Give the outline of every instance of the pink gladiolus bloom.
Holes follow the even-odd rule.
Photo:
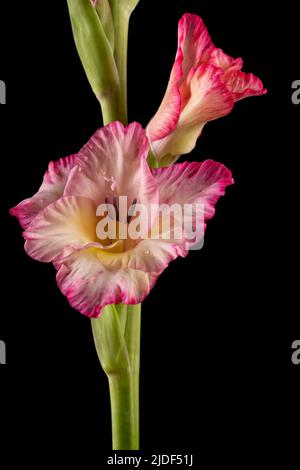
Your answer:
[[[206,122],[213,120],[226,115],[231,111],[236,101],[246,97],[262,95],[266,93],[261,81],[251,73],[247,74],[241,71],[243,64],[242,58],[234,59],[227,55],[220,49],[215,47],[201,18],[191,14],[185,14],[179,22],[178,35],[178,49],[165,96],[157,112],[148,125],[147,133],[152,144],[152,150],[161,164],[168,164],[177,160],[180,155],[188,153],[194,148],[197,140]]]
[[[187,256],[187,246],[182,240],[164,239],[149,239],[145,236],[138,239],[122,239],[107,240],[105,244],[97,238],[97,207],[109,200],[114,201],[121,196],[127,196],[128,200],[138,202],[148,208],[173,203],[199,203],[203,206],[204,221],[212,217],[215,211],[214,207],[219,197],[224,194],[226,186],[233,183],[230,171],[224,165],[209,160],[202,163],[188,163],[176,164],[170,167],[151,170],[147,164],[148,144],[146,133],[137,122],[125,127],[117,121],[98,130],[78,154],[50,163],[39,191],[32,197],[23,201],[11,210],[11,214],[16,216],[24,229],[25,250],[34,259],[45,262],[53,262],[56,269],[58,286],[74,308],[90,317],[98,317],[105,305],[115,303],[134,304],[139,303],[146,297],[159,275],[177,256]],[[154,216],[153,225],[159,233],[161,225]],[[118,223],[131,224],[130,216],[127,221]]]

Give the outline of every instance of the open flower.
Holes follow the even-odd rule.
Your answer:
[[[179,22],[178,33],[178,49],[165,96],[157,112],[148,125],[147,132],[152,145],[152,150],[161,165],[172,163],[178,159],[180,155],[188,153],[193,149],[205,123],[226,115],[231,111],[235,102],[245,97],[262,95],[266,93],[261,81],[251,73],[247,74],[241,71],[243,64],[242,58],[234,59],[227,55],[220,49],[215,47],[201,18],[191,14],[185,14]]]
[[[169,262],[179,256],[186,256],[188,248],[185,231],[180,239],[174,240],[170,233],[168,237],[160,237],[163,227],[160,209],[163,204],[198,204],[202,214],[195,212],[194,217],[202,216],[204,221],[212,217],[217,199],[224,194],[226,186],[232,184],[231,172],[223,165],[209,160],[202,163],[189,163],[177,164],[170,167],[152,170],[147,166],[148,141],[145,132],[137,122],[125,127],[117,121],[98,130],[79,153],[50,164],[38,193],[11,209],[11,213],[17,217],[24,229],[25,250],[32,258],[45,262],[53,262],[57,270],[57,284],[72,306],[87,316],[98,317],[106,304],[139,304],[147,295],[161,272],[165,269]],[[102,218],[98,216],[98,207],[102,205],[112,206],[118,214],[118,201],[121,196],[126,196],[131,205],[126,218],[116,217],[117,227],[127,225],[128,232],[137,219],[132,209],[138,204],[146,208],[146,212],[152,214],[150,226],[157,236],[149,238],[148,233],[140,234],[138,238],[121,238],[119,229],[114,237],[106,239],[98,234],[97,227]]]

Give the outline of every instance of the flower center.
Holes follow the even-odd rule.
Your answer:
[[[116,243],[124,245],[122,251],[131,239],[128,228],[130,223],[135,215],[135,211],[137,203],[137,198],[133,199],[129,206],[127,202],[127,197],[115,195],[112,198],[107,195],[105,197],[103,212],[102,212],[104,219],[101,220],[102,223],[99,231],[97,225],[97,235],[103,245],[107,247]]]
[[[124,223],[126,219],[126,223],[129,224],[131,220],[134,213],[135,207],[137,203],[137,198],[134,198],[131,204],[128,209],[126,217],[122,214],[120,219],[119,202],[119,196],[115,195],[113,197],[111,202],[110,198],[106,194],[105,199],[105,203],[109,217],[117,222],[121,222]]]

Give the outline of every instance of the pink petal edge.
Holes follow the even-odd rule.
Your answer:
[[[42,184],[36,194],[30,198],[25,199],[16,206],[10,209],[10,215],[17,217],[22,228],[26,229],[32,221],[43,209],[56,200],[60,198],[63,194],[66,183],[72,169],[76,164],[75,159],[76,155],[71,155],[67,157],[61,158],[56,162],[51,161],[45,174],[44,175]]]

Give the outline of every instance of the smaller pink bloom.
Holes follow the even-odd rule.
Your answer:
[[[177,164],[170,167],[151,170],[147,164],[148,144],[146,133],[137,122],[125,127],[117,121],[98,130],[79,153],[50,164],[39,191],[32,197],[22,202],[11,210],[11,214],[16,216],[24,229],[25,250],[32,258],[44,262],[52,262],[57,270],[57,284],[72,306],[85,315],[92,317],[99,316],[103,307],[109,304],[138,304],[147,296],[159,276],[172,260],[180,256],[186,256],[189,246],[186,233],[182,231],[182,237],[175,239],[171,230],[164,229],[161,208],[166,205],[198,205],[200,209],[191,215],[193,223],[199,217],[204,222],[203,235],[206,221],[214,215],[216,202],[225,192],[225,187],[233,183],[231,172],[222,164],[209,160],[202,163],[189,163]],[[134,204],[140,204],[152,213],[152,208],[156,207],[149,231],[136,238],[123,239],[118,235],[103,242],[97,231],[99,220],[97,208],[109,201],[116,203],[124,196]],[[125,221],[118,218],[118,225],[126,226],[129,233],[135,218],[127,216]],[[150,228],[154,235],[149,237]]]
[[[215,47],[201,18],[195,15],[185,14],[179,22],[178,35],[178,49],[165,95],[158,111],[147,126],[147,133],[151,142],[153,151],[161,165],[167,165],[177,160],[181,154],[189,153],[195,146],[197,140],[206,122],[216,119],[230,113],[236,101],[249,96],[258,96],[266,93],[261,81],[252,74],[247,74],[241,71],[243,64],[242,58],[233,59],[220,49]]]

